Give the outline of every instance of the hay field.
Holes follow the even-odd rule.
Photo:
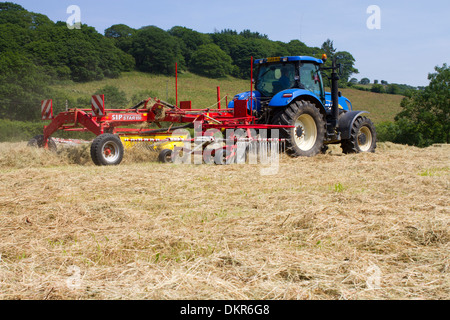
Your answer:
[[[258,165],[209,166],[179,165],[162,165],[155,162],[153,155],[128,152],[122,166],[111,168],[97,168],[90,163],[87,147],[52,154],[42,150],[28,149],[24,143],[2,143],[0,149],[0,299],[226,299],[276,299],[450,299],[450,196],[450,147],[421,149],[391,144],[381,144],[376,154],[344,155],[335,147],[328,154],[310,158],[290,159],[283,155],[277,176],[263,176]]]

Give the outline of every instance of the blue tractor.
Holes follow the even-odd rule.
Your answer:
[[[339,71],[341,67],[334,58],[331,67],[325,68],[326,55],[321,59],[303,56],[275,57],[255,60],[254,64],[256,68],[254,81],[255,91],[244,92],[235,96],[228,107],[233,108],[236,100],[249,100],[248,109],[258,118],[258,123],[291,126],[296,128],[280,129],[280,138],[286,139],[286,153],[292,157],[313,156],[326,151],[328,144],[340,144],[344,153],[374,152],[376,148],[376,131],[372,121],[365,117],[366,111],[353,111],[351,102],[338,91]],[[325,92],[322,75],[323,70],[331,70],[331,92]]]

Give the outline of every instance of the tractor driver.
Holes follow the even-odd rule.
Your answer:
[[[289,76],[289,72],[288,68],[283,67],[281,71],[282,73],[282,75],[280,79],[279,80],[280,84],[283,89],[283,90],[291,88],[291,81]]]

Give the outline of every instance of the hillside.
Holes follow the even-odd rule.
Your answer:
[[[0,221],[0,299],[163,299],[287,300],[320,299],[421,299],[437,300],[449,298],[449,213],[450,149],[433,147],[423,149],[381,143],[376,154],[343,155],[336,147],[328,154],[310,158],[281,158],[278,175],[263,176],[259,165],[237,165],[227,166],[163,165],[148,161],[149,154],[127,152],[123,166],[98,168],[90,162],[88,148],[54,154],[26,147],[24,143],[2,143],[0,147],[0,206],[2,214]]]
[[[64,96],[66,95],[73,100],[82,99],[88,99],[96,91],[106,86],[113,86],[124,92],[129,100],[136,94],[146,91],[163,100],[168,98],[174,100],[175,98],[175,78],[162,75],[155,75],[139,72],[124,72],[120,78],[116,79],[107,79],[85,83],[80,83],[68,82],[52,87]],[[217,101],[217,86],[220,86],[222,98],[228,95],[228,102],[238,93],[250,90],[250,81],[229,77],[217,79],[212,79],[200,76],[190,73],[184,73],[179,76],[179,101],[188,100],[192,101],[194,108],[206,108],[214,105]],[[342,93],[352,101],[355,110],[365,110],[371,113],[370,117],[376,123],[383,121],[393,121],[394,116],[401,110],[400,103],[403,97],[398,95],[380,94],[352,89],[341,89]],[[139,101],[130,101],[128,106],[132,106]],[[63,105],[55,107],[62,109]]]

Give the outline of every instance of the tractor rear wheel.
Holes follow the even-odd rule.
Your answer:
[[[39,135],[37,136],[36,136],[29,141],[27,145],[30,147],[44,148],[44,135]],[[48,150],[52,151],[56,151],[57,150],[57,146],[55,141],[51,138],[48,138],[48,144],[47,142],[48,148]]]
[[[111,166],[118,165],[122,162],[124,154],[124,148],[122,143],[119,137],[113,134],[107,133],[97,137],[93,142],[91,146],[91,157],[94,163],[98,166]]]
[[[286,139],[286,153],[293,157],[298,157],[302,156],[309,157],[314,156],[320,153],[322,149],[326,131],[326,124],[324,118],[315,105],[308,101],[294,101],[282,111],[276,114],[272,122],[276,125],[294,126],[296,128],[280,129],[280,138]]]
[[[375,127],[371,120],[365,117],[360,117],[355,121],[351,130],[351,135],[350,139],[341,141],[341,146],[343,153],[348,154],[354,153],[371,152],[375,152],[376,146],[376,132]]]

